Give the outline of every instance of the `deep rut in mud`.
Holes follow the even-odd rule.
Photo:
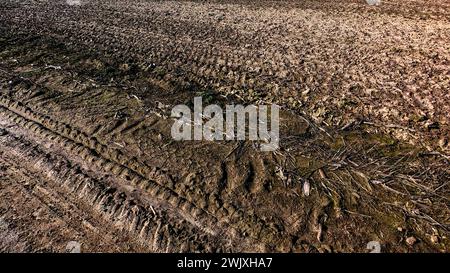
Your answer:
[[[447,3],[430,5],[417,14],[410,5],[398,2],[403,12],[394,11],[391,5],[369,10],[354,1],[345,1],[347,5],[321,0],[322,5],[301,1],[284,1],[282,6],[264,11],[269,2],[262,1],[253,7],[249,1],[236,12],[237,6],[216,1],[209,4],[184,1],[179,5],[162,1],[151,6],[145,1],[133,1],[134,6],[117,1],[97,1],[67,10],[63,2],[42,3],[5,1],[0,18],[0,228],[0,251],[34,252],[47,251],[65,252],[68,241],[78,241],[84,252],[265,252],[319,252],[366,251],[368,241],[380,241],[383,251],[449,251],[449,167],[448,144],[436,143],[449,132],[445,87],[448,81],[439,81],[448,69],[444,41],[448,38]],[[281,106],[280,149],[274,152],[261,152],[256,141],[174,141],[170,135],[172,107],[181,103],[192,106],[193,96],[202,96],[204,101],[221,105],[278,102]],[[409,75],[432,73],[420,86],[435,80],[435,90],[403,97],[391,83],[395,72],[379,68],[393,59],[386,58],[398,42],[403,45],[413,41],[415,47],[398,49],[403,54],[419,54],[420,70],[411,62],[401,65],[405,85]],[[354,33],[358,48],[346,40],[348,27],[361,25],[360,11],[377,26],[391,20],[395,26],[391,31],[383,30],[385,46],[373,58],[374,67],[365,66],[367,52],[376,52],[375,46],[360,44],[378,33],[369,33],[366,24]],[[418,111],[430,111],[427,118],[408,123],[390,112],[381,118],[378,114],[385,106],[398,112],[413,108]],[[417,41],[415,29],[421,30],[432,21],[437,32],[427,33],[425,41]],[[356,99],[344,91],[372,90],[382,86],[383,94],[357,94]],[[308,18],[330,31],[322,35],[309,26]],[[373,81],[356,72],[361,66],[365,72],[381,71]],[[350,75],[344,75],[336,63],[350,67]],[[56,14],[67,17],[57,18],[58,24],[45,24]],[[343,42],[337,47],[325,45],[337,33],[332,43]],[[393,104],[388,107],[379,102],[387,98]],[[360,84],[348,87],[350,78]],[[430,104],[432,96],[443,99]],[[298,87],[306,92],[291,94]],[[199,20],[193,20],[188,14],[198,15]],[[321,72],[333,71],[331,78]],[[424,16],[423,23],[412,20]],[[338,21],[345,27],[332,27]],[[288,22],[279,21],[281,13]],[[436,69],[427,71],[432,62]],[[403,29],[402,22],[412,27]]]

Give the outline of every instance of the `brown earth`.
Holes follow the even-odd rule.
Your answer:
[[[0,15],[0,252],[64,252],[69,241],[79,242],[83,252],[240,252],[365,252],[368,241],[379,241],[385,252],[447,252],[449,248],[449,159],[450,1],[385,1],[379,6],[369,6],[363,1],[141,1],[81,1],[81,5],[67,5],[66,1],[30,1],[2,1]],[[174,141],[170,136],[172,106],[182,103],[191,105],[194,96],[202,96],[204,103],[228,104],[277,103],[282,106],[280,149],[275,152],[261,152],[256,141]]]

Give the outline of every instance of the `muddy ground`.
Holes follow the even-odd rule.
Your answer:
[[[448,0],[383,1],[380,6],[369,6],[363,1],[308,1],[150,1],[128,0],[73,1],[3,0],[0,6],[0,252],[66,252],[68,242],[80,242],[82,252],[366,252],[369,241],[379,241],[383,252],[449,252],[449,164],[450,4]],[[195,96],[202,96],[204,103],[280,104],[280,150],[263,153],[255,141],[174,141],[169,131],[174,121],[170,116],[171,107],[181,103],[191,105]]]

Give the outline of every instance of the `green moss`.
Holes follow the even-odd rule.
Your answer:
[[[157,67],[154,69],[154,73],[159,76],[162,77],[167,73],[162,67]]]

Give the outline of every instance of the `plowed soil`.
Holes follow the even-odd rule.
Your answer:
[[[82,252],[367,252],[367,243],[378,241],[383,252],[449,252],[450,145],[450,0],[387,0],[376,6],[355,0],[244,1],[196,1],[92,0],[88,1],[2,0],[0,7],[0,252],[66,252],[70,241],[80,242]],[[194,96],[202,96],[205,104],[261,104],[276,103],[281,106],[280,149],[274,152],[261,152],[256,141],[173,141],[170,132],[173,121],[169,113],[176,104],[192,105]]]

